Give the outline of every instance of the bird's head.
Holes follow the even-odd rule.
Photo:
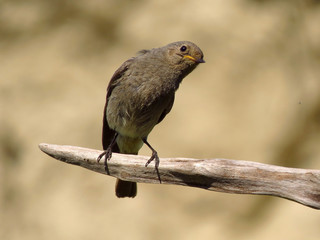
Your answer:
[[[168,61],[172,64],[178,68],[183,69],[181,70],[190,68],[194,69],[199,63],[204,63],[203,54],[201,50],[198,46],[191,42],[187,41],[178,41],[180,42],[175,42],[163,47],[167,49],[167,53]]]

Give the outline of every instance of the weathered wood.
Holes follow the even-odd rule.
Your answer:
[[[160,158],[159,173],[163,184],[173,184],[203,188],[209,190],[229,193],[246,194],[271,195],[288,199],[316,209],[320,209],[320,170],[312,170],[293,168],[289,168],[259,163],[247,161],[224,159],[202,159],[180,158]],[[113,153],[111,160],[108,163],[108,175],[125,180],[143,183],[160,183],[153,164],[145,168],[145,164],[149,157],[137,155],[128,155]],[[56,145],[42,143],[39,146],[42,151],[56,159],[71,164],[77,165],[102,174],[107,174],[105,170],[104,161],[98,163],[96,159],[102,151],[72,146]]]

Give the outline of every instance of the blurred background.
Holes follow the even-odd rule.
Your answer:
[[[204,52],[206,63],[200,66],[184,80],[177,93],[175,104],[170,114],[150,133],[149,140],[161,157],[226,158],[246,160],[292,167],[320,169],[320,3],[315,0],[293,0],[289,1],[255,0],[150,1],[108,0],[75,1],[1,0],[0,5],[0,223],[0,239],[143,239],[307,239],[320,239],[320,218],[319,211],[276,197],[226,194],[179,186],[138,184],[138,196],[134,199],[117,199],[114,194],[115,179],[56,161],[38,150],[38,143],[63,144],[102,149],[101,142],[102,117],[107,84],[116,69],[139,50],[162,46],[174,41],[187,40],[195,42]],[[144,146],[140,154],[150,155],[150,150]]]

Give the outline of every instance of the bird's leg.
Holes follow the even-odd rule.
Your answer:
[[[157,151],[148,143],[146,138],[142,139],[145,144],[152,150],[152,154],[150,158],[145,165],[146,168],[154,159],[155,161],[155,167],[157,174],[158,178],[161,184],[161,180],[158,168],[159,166],[160,160],[158,156]]]
[[[105,166],[107,163],[107,161],[111,159],[112,155],[112,148],[116,142],[116,139],[118,135],[118,133],[116,132],[111,142],[107,148],[107,149],[104,150],[103,153],[100,154],[97,159],[97,162],[101,162],[99,161],[101,160],[104,155],[105,157]]]
[[[148,143],[146,139],[143,139],[143,141],[152,151],[152,155],[145,165],[146,168],[153,160],[155,160],[155,167],[158,168],[160,161],[156,150]]]

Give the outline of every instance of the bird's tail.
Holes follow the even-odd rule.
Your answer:
[[[117,180],[115,188],[116,196],[120,198],[129,197],[133,198],[136,196],[137,192],[137,183],[135,182],[126,181],[118,179]]]
[[[134,198],[137,194],[137,184],[136,182],[126,181],[119,179],[118,178],[115,187],[115,192],[117,197],[122,198],[127,197]],[[138,154],[138,150],[141,146],[139,148],[139,142],[138,145],[138,149],[128,151],[125,150],[121,151],[116,143],[112,148],[112,152],[122,153],[129,154]]]

